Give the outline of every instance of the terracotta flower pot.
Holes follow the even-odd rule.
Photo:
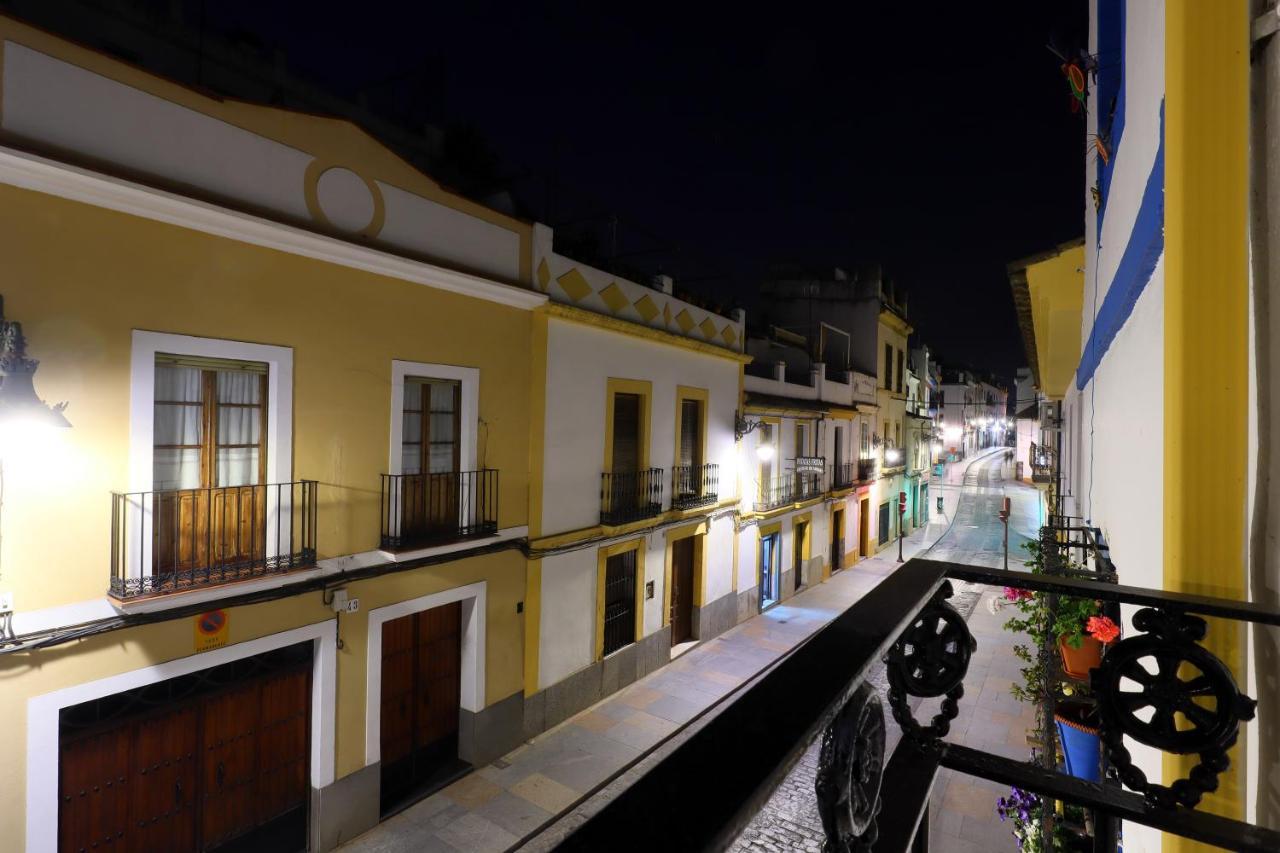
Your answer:
[[[1059,637],[1058,643],[1062,664],[1062,670],[1065,675],[1078,679],[1087,679],[1089,675],[1089,670],[1100,666],[1103,645],[1099,641],[1086,634],[1079,648],[1075,648],[1066,642],[1066,635]]]

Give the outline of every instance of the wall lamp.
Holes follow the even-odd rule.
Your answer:
[[[768,423],[762,420],[749,420],[743,416],[740,412],[735,411],[735,439],[738,441],[758,428]]]
[[[0,295],[0,433],[4,433],[0,440],[0,509],[2,509],[4,488],[4,451],[29,452],[29,432],[55,428],[69,428],[72,424],[64,417],[65,402],[50,406],[37,396],[33,382],[38,361],[27,356],[25,337],[20,323],[4,319],[3,299]],[[12,604],[0,611],[0,643],[14,640]]]
[[[31,426],[42,427],[67,428],[71,426],[63,413],[68,403],[64,402],[50,406],[37,396],[33,381],[39,361],[27,357],[25,337],[20,323],[4,319],[3,297],[0,295],[0,426],[6,429]]]

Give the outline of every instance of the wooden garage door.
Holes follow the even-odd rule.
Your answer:
[[[161,710],[129,714],[135,704],[145,704],[149,697],[127,695],[101,700],[109,718],[113,709],[125,712],[64,738],[60,753],[59,847],[65,851],[172,851],[213,850],[307,804],[309,666],[254,676],[234,686],[198,685],[182,700],[162,704]]]
[[[460,651],[461,603],[457,602],[392,620],[383,625],[380,752],[384,808],[427,783],[438,774],[457,765],[457,739],[460,703]]]

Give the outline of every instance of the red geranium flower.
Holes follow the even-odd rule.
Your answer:
[[[1095,639],[1105,644],[1109,644],[1119,636],[1120,630],[1114,621],[1105,616],[1090,616],[1086,623],[1086,632]]]
[[[1020,600],[1032,598],[1033,594],[1031,591],[1012,587],[1004,587],[1004,596],[1006,600],[1013,602]]]

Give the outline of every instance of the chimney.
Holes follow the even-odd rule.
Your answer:
[[[659,274],[654,276],[652,284],[654,288],[667,295],[671,295],[673,291],[673,280],[670,276],[663,274]]]

